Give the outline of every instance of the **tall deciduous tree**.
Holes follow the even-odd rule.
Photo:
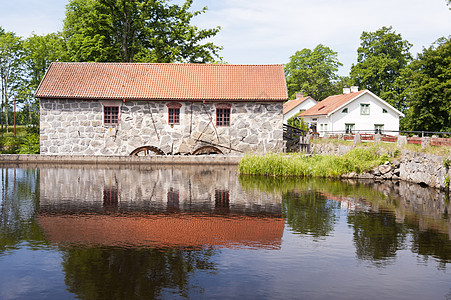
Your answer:
[[[71,0],[67,6],[64,24],[64,33],[67,43],[69,58],[74,61],[119,62],[212,62],[219,58],[218,53],[221,48],[210,42],[205,43],[205,40],[216,35],[220,27],[211,29],[199,29],[191,24],[192,18],[205,12],[207,8],[193,12],[189,11],[193,0],[186,0],[183,5],[170,5],[167,0]]]
[[[8,131],[8,116],[10,101],[15,96],[19,90],[20,83],[23,77],[23,69],[22,65],[23,61],[23,48],[21,38],[16,36],[13,32],[6,32],[0,27],[0,81],[2,97],[2,108],[5,118],[6,131]],[[2,126],[3,128],[3,121]]]
[[[405,83],[409,83],[404,94],[409,102],[409,110],[406,116],[406,128],[410,130],[441,131],[451,132],[451,38],[441,38],[430,47],[423,50],[404,72]]]
[[[34,98],[34,94],[45,73],[51,62],[56,61],[67,61],[67,56],[66,43],[61,34],[59,33],[50,33],[52,34],[42,35],[42,36],[34,34],[25,40],[23,44],[24,55],[23,66],[25,70],[26,80],[22,82],[22,86],[17,97],[23,103],[22,110],[27,112],[28,118],[26,123],[37,124],[39,107],[38,99]]]
[[[339,66],[342,66],[337,57],[337,53],[328,47],[320,44],[312,50],[306,48],[300,51],[297,51],[294,55],[290,57],[290,62],[285,65],[285,73],[288,91],[290,98],[293,98],[297,92],[302,92],[306,95],[312,96],[315,100],[321,100],[335,93],[335,90],[333,85],[334,81],[338,79],[337,71]]]
[[[357,64],[351,66],[351,79],[362,88],[368,89],[395,107],[401,110],[405,108],[402,98],[400,97],[403,87],[396,84],[396,80],[400,75],[402,69],[406,67],[411,60],[411,55],[409,51],[412,46],[408,41],[402,39],[401,35],[394,32],[392,27],[383,27],[375,32],[363,32],[360,38],[361,42],[360,46],[357,51]]]

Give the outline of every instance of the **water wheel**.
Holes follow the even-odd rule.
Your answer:
[[[213,146],[204,146],[199,148],[192,153],[192,155],[210,154],[223,154],[223,152],[217,148]]]
[[[159,155],[165,155],[165,153],[163,151],[156,147],[152,146],[143,146],[137,148],[130,153],[130,156],[140,156]]]

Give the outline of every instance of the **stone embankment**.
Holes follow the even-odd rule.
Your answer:
[[[342,176],[343,178],[358,179],[371,179],[376,181],[391,180],[395,181],[399,180],[426,185],[432,187],[442,189],[449,189],[451,174],[449,163],[451,157],[442,156],[420,152],[401,150],[399,156],[392,161],[388,161],[383,165],[379,166],[367,172],[359,174],[353,172]],[[313,148],[315,153],[322,154],[337,155],[341,155],[350,151],[354,147],[345,145],[323,144],[315,144]],[[381,154],[388,151],[381,148]]]

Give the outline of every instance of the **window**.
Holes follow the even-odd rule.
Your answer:
[[[231,105],[227,104],[220,104],[216,105],[216,125],[219,126],[230,126],[230,121]]]
[[[342,113],[348,113],[348,108],[346,108],[342,110]]]
[[[117,106],[104,106],[104,124],[118,124],[119,107]]]
[[[179,103],[169,103],[167,104],[168,110],[168,123],[169,125],[180,124],[180,109],[182,105]]]
[[[382,113],[388,113],[386,109],[384,107],[382,110]]]
[[[345,125],[345,133],[350,134],[352,134],[355,129],[355,124],[348,123],[346,124]]]
[[[168,115],[168,123],[171,124],[180,124],[180,108],[169,108]]]
[[[374,126],[375,130],[375,134],[382,134],[384,129],[384,125],[382,124],[375,124]]]
[[[362,115],[369,115],[370,113],[370,104],[360,104],[361,114]]]

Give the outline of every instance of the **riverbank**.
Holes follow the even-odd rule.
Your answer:
[[[377,181],[383,181],[387,180],[396,181],[400,180],[425,185],[439,189],[448,190],[450,186],[451,171],[450,170],[451,160],[449,155],[441,155],[400,149],[390,149],[369,145],[359,147],[345,146],[338,144],[321,144],[312,146],[315,155],[307,156],[300,154],[274,154],[250,156],[245,156],[240,163],[239,167],[240,173],[257,175],[278,176],[317,177],[343,179],[363,179]]]
[[[85,164],[104,165],[115,164],[122,165],[145,164],[155,164],[168,165],[172,164],[185,165],[238,165],[242,157],[239,155],[234,156],[230,155],[206,155],[184,156],[180,155],[154,156],[88,156],[66,155],[55,155],[9,154],[0,154],[0,164],[22,163],[45,164],[53,163],[64,164]]]

